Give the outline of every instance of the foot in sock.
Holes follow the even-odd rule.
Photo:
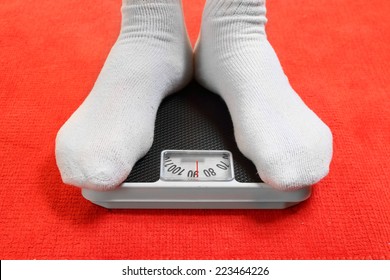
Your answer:
[[[332,135],[329,129],[304,103],[292,88],[271,45],[267,40],[265,30],[266,17],[265,0],[208,0],[204,11],[201,32],[195,51],[195,76],[202,85],[221,96],[225,101],[231,114],[235,131],[235,136],[238,146],[243,154],[254,162],[261,178],[267,183],[280,190],[292,190],[311,185],[317,182],[327,175],[332,155]]]
[[[112,49],[91,92],[83,103],[58,132],[56,143],[56,159],[63,181],[68,184],[80,187],[101,190],[113,189],[125,180],[136,161],[145,155],[152,145],[155,119],[158,107],[165,96],[182,88],[190,81],[192,74],[192,51],[185,28],[180,0],[123,0],[122,11],[122,25],[119,37]]]

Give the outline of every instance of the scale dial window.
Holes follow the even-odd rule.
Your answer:
[[[234,179],[233,162],[232,154],[228,151],[184,151],[168,150],[162,152],[161,161],[161,180],[168,181],[230,181]]]

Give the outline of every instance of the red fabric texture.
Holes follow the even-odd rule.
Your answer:
[[[82,197],[79,189],[67,186],[62,183],[54,158],[54,142],[57,131],[88,94],[119,31],[120,25],[120,1],[97,0],[9,0],[0,2],[0,177],[1,181],[0,196],[0,259],[390,259],[390,253],[390,108],[390,49],[390,6],[387,0],[321,0],[315,1],[293,0],[269,0],[267,33],[293,86],[305,101],[330,127],[334,134],[334,157],[329,176],[314,187],[313,195],[308,201],[286,210],[107,210],[91,204]],[[196,42],[204,0],[185,0],[184,5],[191,41]]]

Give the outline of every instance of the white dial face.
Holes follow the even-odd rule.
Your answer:
[[[228,151],[163,151],[161,161],[161,179],[167,181],[230,181],[234,179],[232,154]]]

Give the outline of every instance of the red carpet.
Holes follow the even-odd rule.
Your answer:
[[[334,158],[329,176],[315,186],[312,198],[301,205],[285,210],[146,210],[107,210],[93,205],[82,198],[80,190],[62,184],[54,159],[54,142],[57,131],[88,94],[118,33],[120,24],[120,1],[72,0],[9,0],[0,2],[0,177],[1,181],[0,196],[0,259],[390,259],[390,48],[390,6],[387,0],[322,0],[314,1],[292,0],[268,0],[269,18],[268,33],[293,86],[306,102],[331,128],[334,134]],[[204,0],[184,0],[189,32],[192,40],[196,40]]]

